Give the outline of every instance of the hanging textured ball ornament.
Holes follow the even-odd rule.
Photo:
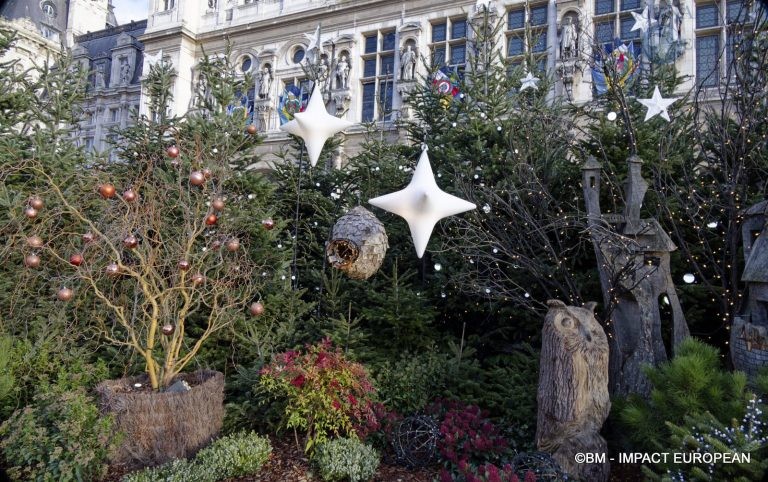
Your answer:
[[[133,235],[129,235],[123,240],[123,244],[126,249],[135,249],[138,245],[138,239]]]
[[[205,178],[204,174],[200,171],[192,171],[189,176],[189,183],[195,186],[200,186],[204,184],[206,178]]]
[[[210,179],[212,176],[213,175],[211,169],[207,168],[202,169],[202,173],[205,179]]]
[[[224,200],[220,198],[217,198],[212,201],[212,205],[213,209],[217,211],[221,211],[225,208],[225,204]]]
[[[40,236],[34,235],[31,236],[26,239],[26,243],[29,247],[34,248],[41,248],[44,243],[43,239]]]
[[[188,271],[190,268],[190,263],[186,260],[182,260],[178,262],[178,267],[180,271]]]
[[[116,277],[120,275],[120,270],[119,266],[115,263],[109,263],[105,269],[106,274],[111,277]]]
[[[205,224],[209,226],[212,226],[216,224],[218,219],[216,215],[214,214],[209,214],[205,219]]]
[[[255,302],[250,305],[249,309],[250,313],[254,316],[260,316],[264,314],[265,310],[265,309],[264,305],[260,302]]]
[[[26,267],[31,268],[36,268],[40,266],[41,261],[40,257],[36,254],[32,253],[32,254],[27,255],[24,260],[24,263]]]
[[[24,212],[25,216],[29,219],[34,219],[36,218],[38,214],[38,210],[31,206],[29,206],[25,208]]]
[[[122,197],[125,201],[130,203],[135,201],[138,197],[137,193],[131,188],[129,188],[124,192]]]
[[[115,186],[109,183],[99,185],[98,190],[99,194],[105,199],[110,199],[114,197],[116,191]]]
[[[180,152],[177,146],[169,146],[166,151],[167,155],[171,158],[176,158],[178,157]]]
[[[72,289],[65,287],[63,287],[57,291],[57,299],[61,301],[68,301],[72,299],[74,293]]]
[[[74,253],[70,256],[69,261],[69,263],[74,266],[77,267],[81,266],[84,261],[82,254],[78,253]]]
[[[258,131],[257,127],[253,124],[249,124],[246,129],[247,133],[251,135],[255,135]]]
[[[29,200],[29,205],[39,211],[43,209],[44,205],[43,199],[38,196],[32,196]]]
[[[200,273],[196,273],[192,276],[191,280],[194,286],[198,286],[203,284],[205,281],[205,276]]]
[[[93,242],[96,238],[94,234],[90,231],[89,231],[85,233],[84,233],[82,237],[84,243],[88,244]]]
[[[172,324],[166,324],[161,327],[162,332],[165,336],[169,336],[173,334],[175,330],[175,326]]]
[[[332,230],[331,240],[326,246],[326,256],[332,267],[342,270],[352,279],[367,279],[378,271],[384,259],[388,246],[388,238],[383,225],[369,210],[359,206],[351,210],[337,221]]]
[[[262,226],[267,230],[271,230],[275,227],[275,222],[270,218],[268,218],[261,221]]]
[[[240,246],[240,242],[237,238],[233,238],[228,241],[227,240],[226,246],[227,250],[231,252],[234,252],[238,250]]]

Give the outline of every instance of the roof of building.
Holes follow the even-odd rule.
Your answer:
[[[747,260],[742,277],[742,281],[749,282],[768,283],[768,231],[764,230],[761,234],[755,241],[750,250],[750,254]]]
[[[125,33],[131,37],[131,43],[139,49],[131,84],[137,84],[142,75],[143,57],[143,44],[138,41],[138,37],[144,33],[147,25],[147,20],[137,22],[133,22],[78,36],[75,39],[76,48],[83,48],[92,62],[101,59],[107,59],[111,60],[112,54],[112,50],[118,45],[118,38]],[[107,69],[105,73],[110,83],[110,69]]]
[[[68,0],[47,0],[45,1],[53,6],[55,13],[53,17],[48,16],[42,9],[42,2],[35,0],[6,0],[0,6],[0,16],[4,17],[9,20],[23,19],[25,18],[30,20],[39,28],[43,25],[47,25],[55,29],[61,33],[65,32],[67,28],[68,10]]]

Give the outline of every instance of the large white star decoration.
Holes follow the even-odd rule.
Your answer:
[[[521,83],[520,92],[528,88],[533,88],[534,90],[538,90],[537,83],[540,79],[534,76],[529,71],[525,77],[521,79]]]
[[[655,18],[650,18],[648,6],[647,5],[641,13],[631,12],[635,22],[630,31],[640,30],[644,33],[651,27],[658,23]]]
[[[480,12],[482,12],[484,8],[490,12],[493,6],[493,0],[476,0],[475,9],[475,11]]]
[[[296,113],[293,120],[281,126],[280,129],[303,139],[306,147],[309,160],[312,167],[316,165],[323,147],[327,139],[351,126],[351,122],[328,114],[325,107],[320,89],[315,89],[311,95],[306,110]]]
[[[648,109],[644,121],[647,121],[658,114],[660,114],[665,120],[669,122],[670,118],[667,111],[668,107],[678,99],[674,98],[664,99],[661,95],[658,86],[656,86],[653,95],[650,99],[636,99]]]
[[[477,205],[442,191],[436,182],[425,147],[414,171],[413,178],[406,188],[396,192],[371,199],[368,203],[403,217],[408,223],[417,254],[419,258],[423,256],[435,225],[442,218],[475,209]]]

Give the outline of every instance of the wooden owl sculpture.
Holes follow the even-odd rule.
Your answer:
[[[608,481],[609,463],[575,463],[576,453],[606,453],[606,443],[599,433],[611,407],[608,390],[608,371],[609,345],[604,331],[594,317],[595,302],[587,303],[583,308],[566,305],[558,300],[549,300],[549,308],[543,327],[538,394],[538,408],[536,442],[539,450],[550,454],[574,479],[595,482]]]

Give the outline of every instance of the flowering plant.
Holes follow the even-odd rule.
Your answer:
[[[306,346],[304,351],[288,351],[274,356],[271,363],[261,370],[260,385],[269,392],[286,400],[285,417],[285,427],[306,431],[305,452],[313,452],[315,447],[328,440],[330,436],[364,437],[371,431],[378,430],[379,424],[373,406],[374,388],[364,367],[347,359],[339,348],[334,348],[330,340],[325,338],[321,343]]]

